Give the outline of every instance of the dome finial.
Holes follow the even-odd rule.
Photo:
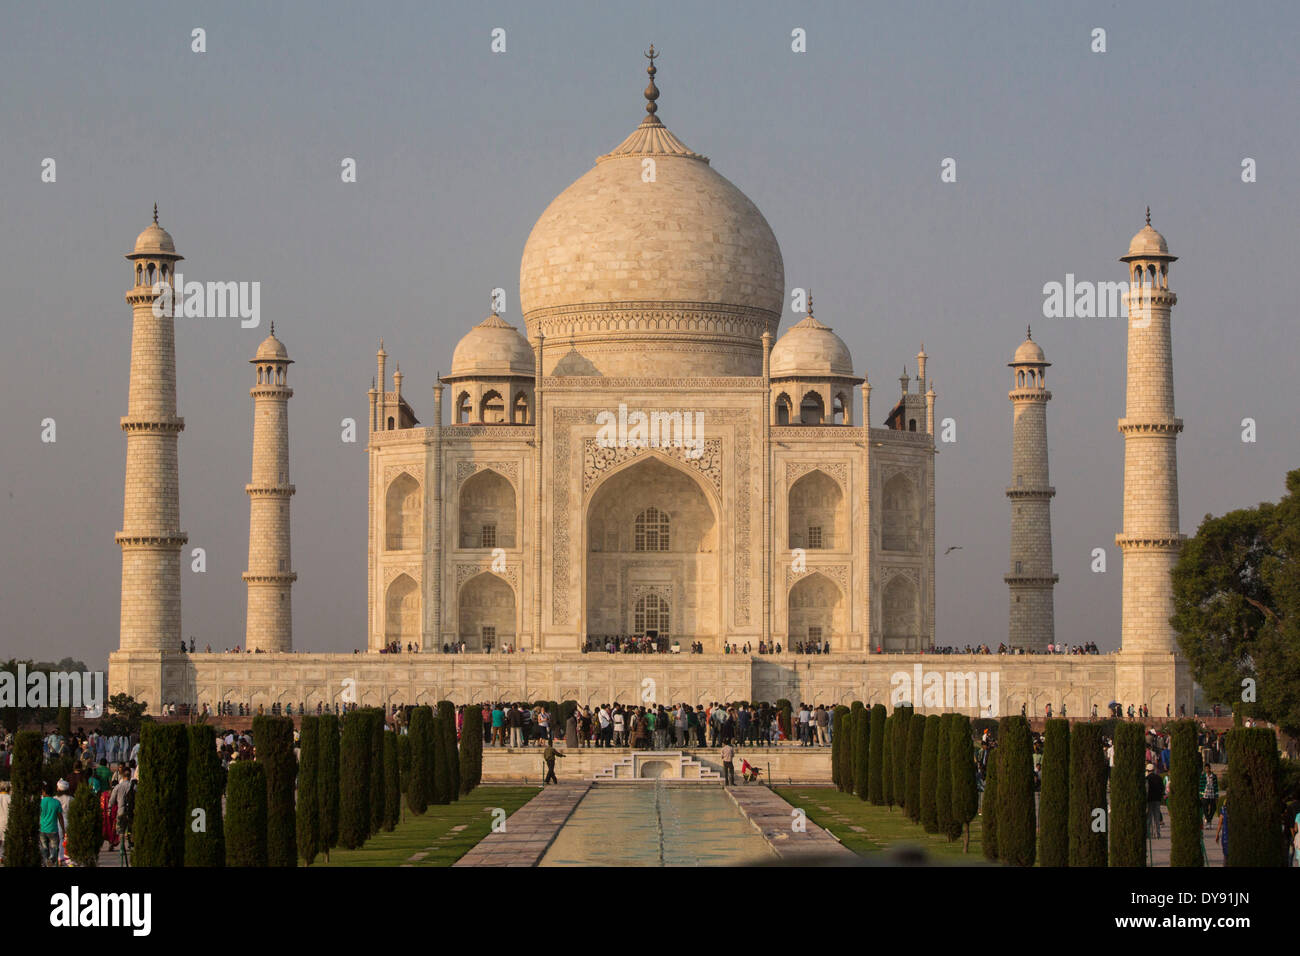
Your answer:
[[[652,43],[650,49],[644,55],[650,62],[647,68],[647,73],[650,78],[648,85],[644,92],[646,103],[645,109],[650,118],[654,120],[657,109],[656,101],[659,96],[659,91],[655,85],[654,78],[657,72],[654,61],[660,54],[656,53],[654,46]]]
[[[274,323],[273,320],[270,324],[270,333],[273,337],[274,335]]]
[[[1032,331],[1031,326],[1027,325],[1027,339],[1032,339]]]
[[[1149,226],[1151,225],[1151,216],[1149,204],[1146,208],[1146,225]]]
[[[153,221],[156,226],[158,223],[158,207],[156,201],[153,205]]]
[[[811,288],[809,288],[808,299],[808,305],[807,314],[810,318],[814,316],[813,301],[813,296]]]

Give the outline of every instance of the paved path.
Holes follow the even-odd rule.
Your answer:
[[[453,866],[536,866],[572,812],[591,787],[590,782],[559,784],[548,786],[506,820],[504,832],[490,833],[458,861]]]
[[[725,792],[730,796],[742,813],[760,832],[784,863],[816,862],[833,865],[850,865],[859,862],[859,857],[810,819],[803,817],[803,830],[795,830],[793,807],[765,786],[752,785],[725,787]]]

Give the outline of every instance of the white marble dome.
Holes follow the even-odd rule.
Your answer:
[[[1044,351],[1030,336],[1016,349],[1012,364],[1047,364]]]
[[[852,377],[854,373],[850,351],[844,342],[827,326],[810,314],[780,337],[773,348],[770,361],[770,370],[772,378],[785,377],[814,378],[839,377]]]
[[[456,346],[452,360],[451,377],[472,377],[533,376],[535,372],[534,353],[527,340],[511,325],[494,312],[464,336]]]
[[[1133,236],[1126,256],[1120,258],[1122,262],[1135,258],[1175,258],[1170,255],[1168,245],[1163,235],[1151,226],[1149,212],[1146,224]]]
[[[170,234],[154,221],[139,234],[135,243],[132,255],[163,255],[174,256],[176,252],[175,244]]]
[[[273,325],[270,333],[258,347],[253,361],[268,360],[288,361],[287,349],[274,333]]]
[[[762,333],[776,331],[783,305],[785,271],[775,235],[757,207],[739,189],[712,168],[707,159],[685,147],[652,113],[628,138],[558,196],[541,215],[526,242],[520,267],[520,302],[531,339],[539,332],[546,336],[544,361],[548,374],[564,354],[575,348],[603,375],[760,375]]]

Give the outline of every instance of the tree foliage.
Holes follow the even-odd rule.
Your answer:
[[[267,777],[265,764],[255,761],[241,760],[230,764],[227,785],[225,831],[226,837],[226,862],[229,867],[267,867]]]
[[[1027,867],[1033,866],[1036,859],[1036,822],[1031,733],[1027,718],[1016,715],[1001,718],[998,749],[1001,753],[997,799],[997,831],[999,859],[1010,865]]]
[[[371,726],[372,722],[369,710],[356,709],[343,716],[340,758],[339,831],[339,845],[346,849],[356,849],[364,844],[370,833]]]
[[[215,729],[209,724],[195,724],[188,727],[188,760],[186,798],[185,867],[225,867],[225,843],[222,800],[225,789],[225,773],[216,746]]]
[[[1054,718],[1046,722],[1043,746],[1039,814],[1039,865],[1046,867],[1065,867],[1069,865],[1070,725],[1067,719]]]
[[[409,809],[416,815],[424,815],[433,796],[433,770],[435,757],[432,710],[427,706],[417,706],[412,710],[408,732],[410,743],[410,771],[407,789],[407,801]]]
[[[267,784],[267,865],[274,867],[297,867],[295,792],[298,768],[293,745],[294,720],[286,716],[258,715],[253,720],[253,735],[257,761],[265,765]]]
[[[920,794],[920,823],[927,833],[938,833],[939,829],[936,801],[938,774],[938,745],[940,716],[935,714],[925,716],[924,734],[921,755]]]
[[[959,832],[964,832],[964,850],[969,850],[970,824],[978,811],[978,793],[972,739],[970,717],[960,713],[952,715],[948,735],[951,782],[951,819],[954,826]]]
[[[341,736],[338,715],[326,713],[320,719],[318,735],[319,763],[317,790],[320,834],[320,848],[328,858],[328,851],[338,845],[339,835],[340,779]]]
[[[1098,723],[1075,723],[1070,734],[1069,863],[1070,867],[1105,867],[1107,863],[1107,826],[1105,816],[1107,808],[1107,764],[1103,745],[1102,728]]]
[[[305,865],[311,865],[321,851],[320,786],[320,736],[322,717],[303,716],[301,720],[299,743],[299,760],[297,780],[296,838],[298,852]]]
[[[462,794],[467,794],[480,783],[482,770],[483,736],[483,721],[481,708],[473,703],[463,707],[463,724],[460,737],[459,754],[460,788]],[[567,717],[576,711],[576,701],[565,701],[562,705]]]
[[[1139,723],[1124,722],[1117,727],[1114,742],[1114,760],[1109,779],[1109,865],[1115,867],[1136,867],[1146,865],[1145,827],[1147,810],[1145,758],[1146,746],[1145,727]]]
[[[133,865],[144,867],[179,867],[184,865],[187,824],[188,733],[185,725],[147,722],[142,725],[139,756],[139,773],[132,830]]]
[[[1170,819],[1171,838],[1170,867],[1202,867],[1205,863],[1205,857],[1202,821],[1200,776],[1202,769],[1202,761],[1197,742],[1198,729],[1195,720],[1187,719],[1167,724],[1165,730],[1170,734],[1170,786],[1167,801]]]
[[[906,774],[904,796],[904,807],[906,815],[914,822],[920,822],[920,784],[925,726],[926,720],[924,715],[913,712],[908,724],[908,733],[906,747]]]
[[[1229,731],[1227,738],[1228,775],[1228,809],[1226,825],[1229,829],[1225,865],[1233,867],[1277,867],[1286,865],[1278,782],[1279,762],[1275,732],[1264,728],[1237,728]]]
[[[82,783],[73,797],[68,810],[67,831],[67,853],[70,860],[79,867],[93,867],[97,865],[101,844],[101,816],[96,795],[88,784]]]

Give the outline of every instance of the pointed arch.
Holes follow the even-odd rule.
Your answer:
[[[422,542],[422,496],[420,483],[407,472],[403,471],[390,483],[385,496],[385,549],[392,551],[420,549]]]
[[[492,468],[482,468],[462,482],[457,494],[459,546],[464,549],[487,548],[501,548],[512,549],[517,547],[517,508],[515,488],[505,476]]]
[[[918,588],[906,574],[895,574],[886,584],[882,593],[882,618],[883,646],[886,651],[921,651],[920,607],[918,600]]]
[[[846,632],[846,615],[844,595],[837,584],[824,574],[814,571],[799,577],[792,585],[787,596],[787,641],[821,644],[830,641],[835,646],[835,638]]]
[[[385,640],[390,643],[395,641],[404,645],[411,642],[419,644],[421,640],[421,618],[420,614],[421,600],[420,590],[416,582],[410,575],[404,573],[399,575],[389,584],[385,597]]]
[[[791,485],[787,496],[788,536],[788,548],[802,548],[810,550],[843,549],[848,545],[848,520],[844,494],[838,482],[821,469],[814,469],[801,477]]]
[[[460,588],[457,596],[458,630],[459,639],[472,651],[497,651],[506,644],[515,645],[517,630],[517,602],[514,590],[507,580],[489,571],[484,571],[468,579]]]
[[[821,425],[825,420],[825,403],[820,393],[815,390],[808,390],[801,399],[799,411],[799,423],[806,425]]]
[[[883,494],[883,510],[882,549],[892,551],[914,552],[920,549],[920,521],[919,498],[915,484],[908,475],[899,472],[885,483]]]

